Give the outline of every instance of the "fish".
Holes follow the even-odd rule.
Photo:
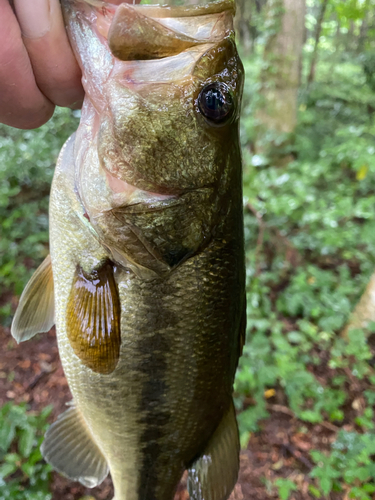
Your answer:
[[[169,6],[114,4],[97,0],[61,0],[68,34],[83,74],[85,98],[77,131],[65,143],[58,159],[50,195],[50,254],[31,278],[22,295],[10,330],[18,343],[50,329],[55,323],[60,358],[73,398],[66,411],[49,427],[41,448],[44,458],[61,474],[90,488],[98,485],[111,473],[116,500],[172,500],[183,472],[188,469],[188,490],[192,500],[226,500],[233,490],[239,471],[239,438],[233,399],[234,377],[245,339],[246,311],[241,149],[239,139],[239,121],[245,73],[235,45],[233,25],[234,1],[223,0],[202,6]]]

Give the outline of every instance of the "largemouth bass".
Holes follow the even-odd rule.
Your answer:
[[[239,439],[232,397],[233,382],[245,332],[244,258],[241,161],[238,126],[244,72],[235,47],[233,28],[233,1],[226,0],[201,7],[171,7],[116,5],[95,0],[62,0],[69,36],[81,67],[86,95],[79,128],[63,147],[56,168],[50,199],[50,254],[33,276],[22,296],[12,326],[12,335],[20,342],[49,329],[55,321],[61,361],[73,396],[72,404],[49,429],[41,449],[46,460],[67,477],[94,488],[111,472],[117,500],[171,500],[184,470],[189,469],[188,489],[192,500],[227,500],[236,482],[239,464]]]

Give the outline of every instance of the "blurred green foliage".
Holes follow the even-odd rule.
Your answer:
[[[44,462],[39,448],[43,439],[43,435],[47,427],[47,418],[53,407],[47,407],[38,415],[28,412],[26,405],[16,405],[12,403],[7,403],[0,410],[0,500],[10,499],[15,500],[51,500],[52,496],[49,491],[50,475],[52,468]]]
[[[0,282],[2,294],[6,291],[20,295],[33,270],[48,253],[48,199],[54,169],[59,152],[65,140],[77,128],[77,120],[73,118],[71,110],[58,109],[51,121],[39,129],[31,131],[23,131],[11,128],[0,124],[0,230],[1,234],[0,245]],[[0,309],[0,318],[5,322],[9,322],[11,310],[9,304],[5,304]]]
[[[332,446],[332,452],[328,455],[318,451],[312,451],[311,456],[318,465],[311,473],[311,477],[316,478],[321,492],[326,496],[332,491],[342,491],[342,487],[341,482],[345,482],[350,488],[349,498],[360,500],[372,500],[375,492],[375,461],[372,459],[375,454],[375,433],[373,432],[362,434],[355,432],[340,431],[336,440]]]
[[[257,431],[260,420],[268,417],[270,388],[283,393],[283,402],[301,422],[312,423],[330,422],[340,428],[344,425],[351,427],[353,431],[340,430],[330,452],[312,451],[311,456],[315,464],[310,476],[311,497],[326,498],[332,492],[348,492],[348,498],[370,500],[375,491],[374,446],[375,373],[373,363],[373,353],[367,340],[372,331],[354,330],[346,340],[339,335],[375,269],[375,160],[375,92],[360,56],[351,60],[332,58],[330,53],[322,51],[316,81],[310,88],[301,87],[299,99],[299,119],[293,142],[279,153],[289,160],[283,165],[254,152],[258,82],[261,60],[257,53],[245,60],[247,78],[242,126],[242,143],[244,155],[244,192],[247,263],[248,319],[247,341],[237,374],[235,390],[242,445],[246,446],[251,432]],[[290,479],[280,478],[273,484],[281,498],[287,500],[298,487]],[[355,412],[351,410],[357,396],[348,389],[357,382],[360,388],[367,387],[368,397],[363,408]]]

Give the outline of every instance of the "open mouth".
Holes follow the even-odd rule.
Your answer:
[[[190,78],[198,61],[216,45],[233,36],[233,17],[235,10],[235,0],[220,0],[216,1],[200,0],[148,0],[124,1],[114,0],[107,2],[100,0],[61,0],[65,6],[66,21],[72,32],[72,39],[77,31],[91,32],[92,42],[89,47],[85,46],[85,59],[81,54],[77,54],[81,67],[85,70],[88,60],[93,58],[102,59],[101,78],[104,82],[110,75],[129,88],[151,82],[159,84]],[[83,84],[87,95],[95,92],[97,88],[84,78]]]
[[[202,8],[202,7],[207,8],[208,4],[210,7],[210,11],[218,11],[218,9],[223,10],[223,5],[227,4],[229,8],[234,10],[235,0],[163,0],[112,0],[108,1],[104,0],[77,0],[97,7],[108,6],[117,6],[123,4],[146,6],[170,6],[184,8],[190,7],[196,10]]]
[[[76,0],[84,6],[86,3],[87,9],[94,8],[96,17],[96,29],[101,36],[106,39],[113,55],[123,61],[137,61],[151,59],[160,59],[172,56],[201,45],[217,43],[233,31],[233,16],[235,9],[234,0],[225,0],[213,1],[203,0],[197,4],[195,0],[136,0],[105,2],[101,0]]]

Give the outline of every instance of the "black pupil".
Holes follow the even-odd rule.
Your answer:
[[[217,123],[221,122],[227,119],[232,115],[233,107],[233,102],[229,90],[225,84],[220,84],[210,84],[201,91],[199,98],[199,108],[205,117]]]
[[[225,99],[222,93],[217,89],[212,89],[205,93],[205,101],[206,108],[210,110],[211,111],[218,112],[220,113],[225,105]]]

